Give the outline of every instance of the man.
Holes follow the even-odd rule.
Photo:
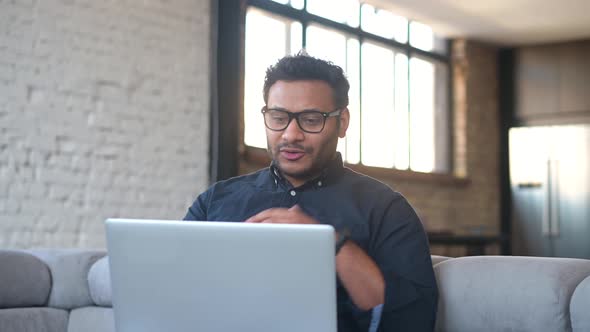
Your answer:
[[[272,159],[271,166],[251,174],[219,182],[198,197],[188,211],[185,220],[239,220],[252,223],[331,224],[336,230],[337,247],[336,266],[338,278],[338,330],[342,332],[365,331],[421,331],[433,331],[436,316],[437,290],[426,235],[416,214],[403,196],[382,183],[344,167],[340,154],[336,150],[338,137],[344,137],[349,123],[348,96],[349,84],[341,68],[330,63],[300,53],[295,56],[284,57],[267,70],[264,88],[265,105],[262,110],[266,128],[268,152]]]

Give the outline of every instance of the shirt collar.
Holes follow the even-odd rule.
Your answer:
[[[344,168],[341,154],[337,151],[335,158],[328,162],[326,166],[322,171],[319,176],[307,182],[299,188],[306,188],[310,187],[317,188],[323,187],[327,185],[336,178],[340,175]],[[289,188],[292,187],[287,180],[283,176],[273,160],[269,168],[270,177],[276,186],[280,184],[285,186]]]

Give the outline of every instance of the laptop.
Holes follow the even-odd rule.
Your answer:
[[[165,331],[218,332],[250,331],[255,332],[337,332],[336,299],[336,282],[333,227],[326,225],[299,225],[251,224],[232,222],[201,222],[119,219],[106,219],[106,231],[116,332],[161,332]]]

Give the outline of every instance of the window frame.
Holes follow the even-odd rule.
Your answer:
[[[454,185],[464,184],[466,180],[454,176],[453,108],[453,95],[452,40],[446,38],[446,55],[435,51],[426,51],[412,46],[410,42],[410,25],[413,20],[407,19],[407,41],[403,43],[364,31],[361,27],[361,11],[359,7],[359,27],[354,27],[307,12],[307,0],[302,10],[270,0],[239,0],[241,4],[243,22],[249,7],[253,7],[259,10],[300,22],[302,26],[302,47],[307,46],[306,30],[309,25],[316,25],[335,30],[357,38],[360,44],[366,41],[370,41],[376,44],[383,45],[407,56],[409,61],[412,57],[435,61],[446,66],[447,73],[446,80],[447,105],[446,116],[447,135],[446,160],[448,171],[443,173],[431,172],[426,173],[408,169],[387,168],[363,165],[361,160],[358,164],[345,163],[350,168],[384,180],[414,180]],[[261,167],[267,166],[270,160],[265,149],[247,146],[244,141],[244,110],[242,106],[239,119],[240,133],[239,152],[240,160]],[[241,58],[242,68],[246,67],[244,63],[245,45],[243,41],[245,36],[245,26],[242,32],[242,47]],[[361,92],[363,86],[359,81]],[[408,71],[408,82],[411,78]],[[360,55],[362,62],[362,51]]]
[[[366,39],[370,40],[405,51],[409,58],[413,55],[416,54],[432,60],[437,60],[441,62],[450,63],[451,55],[451,47],[447,44],[447,54],[427,51],[412,46],[409,41],[410,35],[409,26],[413,20],[408,19],[408,43],[403,43],[367,32],[361,29],[360,24],[359,27],[352,27],[346,24],[333,21],[329,19],[310,13],[305,10],[307,1],[305,1],[304,9],[301,10],[269,0],[245,0],[245,9],[250,6],[297,21],[301,22],[303,27],[303,45],[306,45],[305,29],[311,23],[315,23],[323,26],[359,37],[359,41]]]

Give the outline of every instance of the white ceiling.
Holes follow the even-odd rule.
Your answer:
[[[431,25],[436,32],[448,37],[465,37],[505,45],[512,45],[539,44],[560,41],[590,38],[590,0],[370,0],[365,2],[372,3],[381,8],[388,9],[397,14]]]

